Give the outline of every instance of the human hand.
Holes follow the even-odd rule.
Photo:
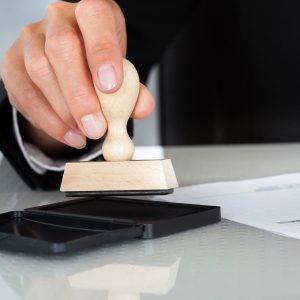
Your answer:
[[[8,51],[3,61],[2,78],[8,93],[11,104],[30,122],[30,127],[39,131],[39,135],[46,133],[47,147],[55,140],[59,142],[78,149],[83,148],[86,144],[86,137],[96,140],[105,134],[107,127],[106,121],[101,110],[100,104],[94,89],[94,83],[102,92],[112,93],[119,89],[123,81],[122,59],[126,54],[126,27],[124,17],[118,5],[113,0],[83,0],[78,3],[55,2],[49,5],[43,19],[39,22],[28,25],[24,28],[19,37]],[[138,100],[132,115],[133,118],[141,119],[148,116],[154,110],[154,99],[146,87],[141,85]],[[37,143],[43,143],[43,139],[38,138]]]

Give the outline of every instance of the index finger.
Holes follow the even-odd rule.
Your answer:
[[[118,20],[116,20],[116,15],[114,11],[116,8],[112,2],[107,0],[82,0],[76,7],[75,13],[79,27],[83,37],[88,64],[95,84],[102,92],[113,93],[119,89],[123,80],[123,74],[122,51],[120,45],[120,35],[126,40],[125,22],[122,13],[118,14]],[[122,30],[119,34],[118,30]]]

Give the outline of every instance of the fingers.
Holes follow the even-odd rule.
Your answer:
[[[125,23],[123,15],[113,2],[101,0],[83,0],[76,7],[75,13],[78,24],[84,40],[86,55],[90,70],[95,84],[102,92],[111,93],[119,89],[123,80],[123,72],[122,53],[119,36],[126,37]],[[116,19],[116,14],[118,14],[118,22]],[[118,31],[122,31],[120,35],[119,35]]]
[[[137,119],[143,119],[149,116],[153,111],[155,107],[155,101],[153,96],[147,88],[142,83],[140,86],[140,90],[138,99],[131,117]]]
[[[48,21],[46,31],[45,52],[51,64],[70,112],[77,123],[79,128],[91,139],[97,139],[103,136],[107,129],[106,121],[101,110],[99,101],[95,92],[88,66],[86,62],[84,49],[80,39],[80,36],[72,24],[65,18],[61,18],[60,11],[56,12],[55,7],[51,7],[52,11],[48,13]]]
[[[45,53],[44,48],[45,40],[43,34],[38,34],[37,36],[24,46],[24,61],[27,73],[36,86],[38,86],[41,91],[52,107],[55,112],[62,120],[72,128],[76,128],[77,124],[70,112],[62,93],[60,87],[53,70],[47,57]]]
[[[70,129],[68,125],[63,122],[48,103],[44,96],[34,84],[29,77],[26,71],[23,59],[18,57],[13,57],[8,61],[14,61],[14,65],[10,67],[6,66],[6,71],[3,78],[13,106],[24,115],[24,117],[36,127],[42,130],[51,137],[67,145],[80,149],[86,146],[86,140],[84,136],[79,133],[76,129]]]

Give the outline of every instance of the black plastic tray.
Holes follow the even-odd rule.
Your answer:
[[[15,251],[45,253],[57,253],[81,250],[88,247],[95,246],[137,238],[149,239],[167,235],[210,224],[220,221],[220,207],[182,204],[121,198],[105,197],[96,197],[94,198],[83,198],[49,205],[30,208],[23,211],[16,211],[0,214],[0,249]]]

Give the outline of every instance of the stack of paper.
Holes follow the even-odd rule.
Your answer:
[[[177,189],[172,195],[160,197],[160,199],[167,201],[196,204],[211,205],[221,206],[222,217],[234,221],[270,231],[279,234],[295,238],[300,239],[300,173],[295,173],[257,179],[229,182],[214,183],[190,186]]]

